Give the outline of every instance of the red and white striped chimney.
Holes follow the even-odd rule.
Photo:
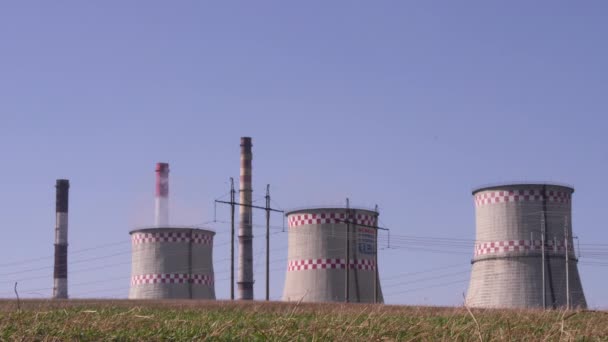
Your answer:
[[[238,284],[239,299],[244,300],[254,300],[254,295],[253,254],[252,213],[252,179],[252,141],[251,137],[241,137],[241,145],[240,190],[240,203],[243,204],[240,208],[239,240],[239,264],[237,286]]]
[[[155,171],[156,173],[156,183],[155,206],[155,226],[168,226],[169,222],[169,209],[168,205],[169,181],[169,163],[157,163]]]

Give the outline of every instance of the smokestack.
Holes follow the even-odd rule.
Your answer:
[[[238,285],[239,299],[244,300],[253,300],[254,296],[253,291],[253,269],[252,230],[252,208],[248,206],[252,204],[252,145],[250,137],[241,137],[241,152],[240,183],[239,187],[240,199],[240,209],[239,240],[239,260]]]
[[[54,280],[53,299],[68,299],[67,274],[67,258],[68,236],[68,202],[69,180],[59,178],[56,182],[56,215],[55,238]]]
[[[169,188],[169,163],[157,163],[155,168],[156,176],[156,183],[155,206],[155,226],[168,226],[169,222],[168,196]]]

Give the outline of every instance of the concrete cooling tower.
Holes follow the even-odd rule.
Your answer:
[[[214,278],[212,259],[212,251],[214,232],[208,230],[191,228],[160,228],[138,229],[130,232],[132,243],[132,272],[129,299],[215,299]]]
[[[293,211],[286,214],[288,221],[288,263],[283,297],[283,301],[326,302],[340,302],[348,298],[350,302],[383,303],[383,298],[379,282],[377,263],[377,225],[378,213],[370,210],[337,208],[318,208]],[[347,226],[349,233],[349,249],[346,248],[346,238]],[[348,260],[348,283],[346,279],[347,275],[346,260]]]
[[[131,231],[132,250],[131,285],[128,299],[215,299],[214,278],[212,259],[213,238],[216,232],[203,229],[184,227],[172,227],[168,226],[169,216],[169,164],[160,162],[156,166],[155,227],[138,229]]]
[[[570,187],[544,184],[515,184],[480,188],[473,192],[476,214],[476,240],[470,281],[466,302],[470,307],[503,308],[552,308],[571,307],[586,308],[586,303],[577,266],[578,261],[573,247],[572,228],[571,200],[574,189]]]

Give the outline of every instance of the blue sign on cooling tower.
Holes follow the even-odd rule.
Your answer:
[[[376,232],[374,229],[366,228],[358,228],[358,236],[357,240],[358,248],[359,253],[372,255],[376,255]]]

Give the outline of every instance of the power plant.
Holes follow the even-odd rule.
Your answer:
[[[156,167],[156,202],[155,220],[157,224],[155,227],[137,229],[130,232],[132,244],[131,284],[129,294],[129,299],[215,299],[214,274],[212,260],[213,240],[215,233],[209,230],[189,227],[172,227],[168,225],[168,192],[169,186],[168,177],[169,169],[167,163],[158,163]]]
[[[54,276],[53,299],[68,299],[68,266],[67,261],[68,257],[67,253],[68,245],[68,210],[69,180],[65,179],[58,179],[56,182],[56,214],[55,237],[54,272]]]
[[[546,184],[510,184],[480,188],[473,191],[476,216],[476,240],[470,282],[465,304],[472,307],[495,308],[586,308],[586,302],[577,267],[578,260],[573,247],[571,202],[574,189],[566,186]]]
[[[538,183],[518,183],[481,187],[472,192],[475,211],[476,233],[469,285],[465,301],[465,306],[483,308],[528,308],[555,309],[586,308],[587,304],[580,279],[572,226],[572,186]],[[379,209],[351,208],[347,199],[346,206],[310,207],[286,212],[288,246],[283,301],[377,303],[384,302],[379,276],[378,257],[378,230],[389,230],[378,226]],[[132,249],[129,299],[216,299],[213,260],[213,247],[215,232],[198,226],[171,226],[169,218],[169,163],[157,163],[155,169],[155,197],[154,226],[136,228],[130,232]],[[238,284],[238,300],[254,300],[253,226],[252,209],[266,210],[266,300],[270,300],[270,212],[285,212],[271,207],[270,186],[266,186],[266,207],[254,205],[252,179],[252,138],[240,137],[240,169],[239,202],[235,202],[235,187],[231,177],[230,201],[214,200],[231,206],[230,275],[231,299],[234,299],[234,283]],[[56,182],[56,212],[53,299],[68,299],[68,196],[70,181],[59,178]],[[238,249],[238,278],[234,280],[235,206],[239,206]]]
[[[383,298],[379,278],[377,263],[377,230],[378,212],[364,209],[334,208],[313,208],[293,211],[286,213],[288,224],[288,260],[283,297],[283,301],[326,302],[340,302],[383,303]]]

